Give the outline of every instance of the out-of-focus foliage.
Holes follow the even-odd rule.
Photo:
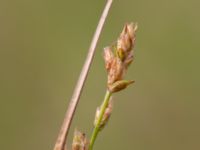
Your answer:
[[[103,47],[111,44],[118,37],[125,22],[138,22],[138,29],[136,43],[135,61],[129,68],[127,79],[133,79],[137,82],[125,91],[114,95],[114,111],[108,125],[98,138],[95,145],[96,150],[108,149],[125,150],[177,150],[200,149],[200,119],[200,96],[199,92],[200,86],[200,46],[199,42],[200,28],[200,0],[170,0],[166,1],[154,0],[149,1],[139,0],[114,0],[114,2],[100,40],[92,67],[70,132],[69,145],[71,145],[73,132],[75,127],[87,133],[87,138],[91,134],[96,107],[101,103],[106,87],[106,73],[102,56]],[[52,150],[70,98],[88,49],[90,41],[105,3],[105,1],[93,0],[76,1],[64,0],[53,1],[41,0],[2,0],[0,4],[0,89],[0,118],[0,148],[6,150]]]

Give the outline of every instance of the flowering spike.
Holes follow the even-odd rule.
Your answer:
[[[112,98],[111,98],[107,106],[104,114],[100,124],[99,127],[100,130],[102,130],[105,126],[107,124],[112,112],[113,107],[113,103]],[[98,107],[96,111],[94,123],[94,126],[97,126],[97,124],[99,117],[101,108]]]
[[[106,70],[110,70],[112,62],[114,58],[114,55],[111,48],[110,47],[106,47],[105,49],[104,47],[104,56],[103,54],[104,57]]]
[[[75,129],[73,141],[72,146],[72,150],[88,150],[88,147],[89,143],[87,139],[86,138],[85,133],[83,133],[79,131],[76,129]]]
[[[121,90],[125,88],[131,83],[133,83],[133,81],[129,81],[123,80],[125,74],[129,65],[133,62],[134,58],[133,48],[135,44],[135,40],[137,27],[137,24],[131,23],[125,25],[117,41],[116,47],[114,49],[111,45],[111,47],[106,47],[104,50],[104,55],[105,65],[108,75],[108,82],[107,80],[108,89],[113,92],[116,92]],[[116,55],[114,55],[113,51],[114,51]]]

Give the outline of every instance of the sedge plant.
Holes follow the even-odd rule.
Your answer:
[[[105,68],[107,72],[107,87],[104,99],[100,107],[97,108],[94,121],[94,127],[90,140],[87,139],[85,134],[77,130],[75,130],[72,146],[72,150],[93,150],[94,144],[97,138],[98,134],[102,131],[106,124],[107,124],[112,112],[113,107],[112,96],[113,94],[122,90],[134,82],[133,80],[125,80],[124,78],[128,68],[133,61],[134,59],[134,53],[133,49],[135,44],[136,32],[137,28],[137,24],[131,23],[127,23],[124,27],[118,39],[117,38],[116,44],[109,46],[105,48],[104,49],[103,57],[105,62]]]

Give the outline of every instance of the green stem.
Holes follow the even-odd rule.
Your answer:
[[[107,90],[107,92],[106,92],[104,100],[100,108],[100,112],[99,117],[97,121],[97,123],[93,130],[93,131],[90,141],[89,150],[92,150],[93,148],[94,143],[98,134],[100,130],[100,125],[104,114],[107,106],[109,102],[110,98],[112,94],[111,92]]]

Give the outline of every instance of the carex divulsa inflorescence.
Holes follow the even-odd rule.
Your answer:
[[[120,91],[126,88],[126,87],[135,82],[132,80],[125,80],[124,77],[130,64],[133,62],[134,58],[134,53],[133,49],[135,44],[137,25],[138,24],[130,23],[126,23],[115,45],[112,45],[105,48],[104,49],[103,57],[104,57],[106,72],[107,70],[107,91],[103,102],[101,106],[97,108],[94,123],[94,129],[89,143],[84,134],[76,130],[74,136],[74,138],[72,146],[72,150],[92,150],[93,148],[94,141],[95,141],[98,134],[103,128],[107,123],[111,115],[113,104],[111,97],[112,94],[116,92]]]
[[[108,80],[107,82],[108,90],[113,93],[121,90],[125,88],[130,84],[134,82],[133,80],[128,81],[123,79],[128,68],[128,67],[134,59],[134,55],[133,48],[135,44],[136,32],[137,28],[137,24],[131,23],[125,25],[122,32],[119,37],[115,46],[110,46],[105,48],[104,51],[105,68],[106,68],[108,75]]]

